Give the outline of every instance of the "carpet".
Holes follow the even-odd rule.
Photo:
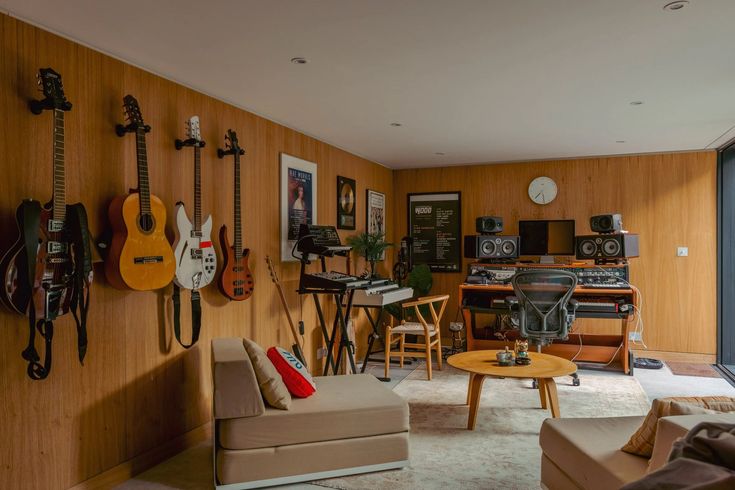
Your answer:
[[[669,368],[673,374],[685,376],[707,377],[718,378],[722,376],[709,364],[697,363],[666,361],[665,363]]]
[[[389,488],[393,490],[412,489],[539,489],[541,451],[538,445],[539,430],[544,419],[550,416],[548,411],[540,409],[538,391],[530,388],[530,380],[488,379],[484,383],[480,409],[475,431],[466,431],[468,408],[465,404],[468,375],[448,366],[442,371],[434,370],[434,379],[429,383],[424,369],[416,369],[393,389],[409,401],[411,422],[410,446],[411,454],[410,468],[317,481],[311,484],[328,488],[354,490]],[[581,386],[571,387],[571,378],[556,378],[562,417],[596,417],[645,414],[650,406],[646,396],[635,377],[582,370],[580,374]],[[184,452],[116,487],[120,490],[189,490],[213,488],[211,443],[207,442]]]
[[[538,445],[539,430],[544,419],[550,416],[548,411],[541,409],[537,390],[530,389],[530,380],[500,379],[485,379],[476,428],[473,432],[466,430],[468,408],[465,404],[468,375],[447,366],[443,371],[434,371],[434,379],[427,382],[425,371],[415,370],[396,387],[395,391],[409,401],[411,426],[410,444],[411,464],[406,469],[317,481],[313,484],[329,488],[350,490],[383,488],[400,489],[447,489],[451,488],[474,489],[539,489],[541,451]],[[571,386],[571,377],[556,379],[562,417],[596,417],[634,415],[644,415],[651,405],[635,377],[580,371],[581,386]]]

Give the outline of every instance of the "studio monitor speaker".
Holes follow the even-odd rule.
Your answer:
[[[482,216],[476,218],[476,229],[477,233],[484,234],[492,234],[499,233],[503,231],[503,221],[502,217],[492,216]]]
[[[606,261],[639,256],[639,238],[638,234],[619,233],[614,234],[580,236],[575,237],[576,259],[594,259],[597,261]]]
[[[606,214],[591,217],[590,221],[591,231],[598,233],[616,233],[622,230],[622,214]]]
[[[464,237],[464,255],[466,258],[487,259],[510,259],[518,257],[519,249],[519,236],[480,235],[470,235]]]

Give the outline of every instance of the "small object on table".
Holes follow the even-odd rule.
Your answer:
[[[528,365],[532,362],[528,354],[528,339],[519,339],[515,341],[515,349],[516,356],[515,363],[518,365]]]
[[[506,346],[504,351],[498,351],[496,354],[497,361],[499,366],[512,366],[514,363],[513,352],[509,350],[507,346]]]

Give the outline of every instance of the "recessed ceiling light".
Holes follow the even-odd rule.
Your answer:
[[[290,60],[290,61],[295,64],[305,64],[308,62],[305,58],[301,57],[295,57]]]
[[[677,0],[668,3],[664,5],[663,9],[669,11],[676,11],[680,10],[689,4],[689,0]]]
[[[401,127],[402,125],[402,124],[397,122],[394,122],[390,123],[390,126],[395,127]]]
[[[624,143],[627,141],[623,140],[617,140],[616,143]]]
[[[444,156],[446,154],[443,152],[435,152],[434,155],[440,156]]]
[[[644,102],[642,101],[634,101],[630,102],[630,105],[635,106],[639,106],[644,104]]]

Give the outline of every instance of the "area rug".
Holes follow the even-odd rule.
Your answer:
[[[540,407],[538,391],[531,388],[531,381],[511,379],[485,379],[475,431],[466,430],[468,408],[464,403],[467,391],[468,375],[449,367],[442,371],[434,371],[434,379],[427,382],[425,371],[417,369],[396,387],[395,391],[409,401],[411,426],[410,443],[410,467],[404,469],[318,481],[313,484],[329,488],[352,490],[389,488],[393,490],[410,489],[539,489],[541,451],[538,445],[539,430],[544,419],[551,415]],[[601,417],[645,414],[650,406],[647,397],[635,377],[580,371],[581,386],[571,386],[571,378],[557,378],[561,413],[563,417]]]
[[[669,368],[673,374],[685,376],[707,377],[718,378],[722,376],[709,364],[697,363],[666,361],[665,363]]]

